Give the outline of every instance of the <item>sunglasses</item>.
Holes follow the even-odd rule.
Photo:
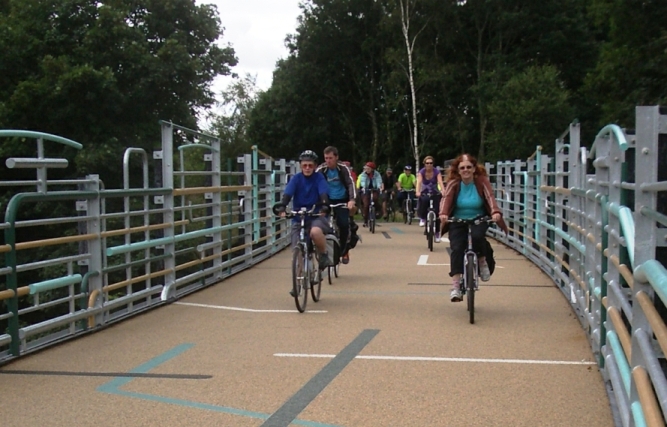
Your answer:
[[[303,169],[312,169],[316,166],[312,164],[302,164],[301,167]]]
[[[469,170],[473,169],[473,166],[471,165],[467,166],[461,166],[457,169],[462,170]]]
[[[427,165],[431,165],[434,163],[432,162],[426,162],[423,164]]]

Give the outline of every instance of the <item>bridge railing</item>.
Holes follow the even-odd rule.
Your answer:
[[[667,381],[664,368],[667,349],[667,272],[664,266],[667,260],[667,109],[656,107],[636,108],[636,131],[628,131],[613,125],[606,126],[598,133],[590,150],[581,146],[579,125],[575,122],[556,140],[554,153],[544,154],[540,146],[528,160],[505,161],[486,165],[495,183],[496,195],[511,232],[505,236],[492,229],[495,237],[523,254],[552,278],[578,315],[611,393],[610,397],[618,409],[618,421],[624,426],[664,426],[667,412]]]
[[[45,143],[60,143],[76,149],[86,149],[80,144],[55,135],[19,130],[0,130],[0,138],[24,138],[37,143],[36,158],[11,158],[6,161],[7,168],[31,168],[36,170],[37,179],[0,182],[7,203],[2,221],[3,239],[0,249],[5,255],[0,274],[0,362],[100,327],[213,284],[274,254],[288,243],[285,221],[276,221],[270,209],[283,190],[289,175],[297,172],[295,163],[271,158],[254,147],[251,153],[232,159],[223,159],[221,143],[217,138],[167,122],[161,122],[161,148],[151,153],[139,148],[128,147],[118,165],[123,175],[123,189],[107,189],[96,174],[81,179],[63,180],[49,178],[48,169],[67,167],[68,160],[45,158]]]

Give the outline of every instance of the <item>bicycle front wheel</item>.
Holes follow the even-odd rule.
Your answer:
[[[297,309],[300,313],[304,312],[306,307],[308,294],[307,284],[310,274],[306,260],[306,254],[302,247],[297,247],[293,253],[292,267],[293,289],[293,295]]]
[[[409,211],[410,207],[409,204],[409,200],[408,202],[407,198],[404,204],[403,218],[404,224],[407,224],[408,222]]]
[[[475,262],[474,255],[468,254],[466,257],[466,280],[465,282],[467,298],[467,302],[469,314],[469,320],[471,324],[474,324],[475,318],[475,310],[474,306],[475,294],[475,283],[476,279]]]
[[[369,228],[372,234],[376,233],[375,232],[375,224],[376,220],[375,209],[371,207],[371,211],[369,213]]]
[[[427,223],[427,235],[428,247],[429,251],[433,252],[434,234],[434,222],[430,219]]]

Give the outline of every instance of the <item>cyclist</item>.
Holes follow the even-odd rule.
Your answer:
[[[376,166],[374,162],[367,162],[364,167],[364,172],[359,177],[359,187],[363,193],[362,202],[363,200],[363,209],[364,227],[368,227],[368,219],[371,194],[375,204],[378,205],[378,195],[383,189],[382,179],[379,173],[375,172]]]
[[[393,192],[396,186],[396,178],[391,167],[388,167],[385,172],[382,178],[383,180],[382,207],[383,215],[387,219],[387,204],[390,200]]]
[[[329,208],[328,187],[327,182],[323,175],[315,172],[318,156],[312,150],[305,150],[299,157],[301,171],[292,177],[287,184],[281,201],[282,207],[281,217],[285,216],[285,208],[292,199],[292,210],[297,211],[303,208],[310,210],[315,204],[322,203],[320,211],[323,215],[327,213]],[[325,235],[331,232],[326,216],[321,216],[314,218],[307,218],[306,225],[308,233],[317,250],[319,267],[322,271],[329,266]],[[292,222],[291,235],[291,244],[292,248],[296,246],[299,240],[299,218],[295,217]],[[292,288],[289,293],[294,297]]]
[[[449,231],[449,237],[451,249],[450,275],[453,281],[450,297],[452,302],[461,301],[460,282],[463,271],[463,257],[468,245],[468,227],[464,224],[446,222],[450,216],[462,219],[471,219],[484,215],[491,216],[504,232],[508,232],[495,198],[493,194],[493,190],[485,169],[479,165],[474,157],[468,154],[461,154],[451,163],[448,173],[445,194],[440,205],[440,212],[439,217],[443,222],[443,232]],[[489,223],[480,223],[472,227],[473,248],[478,255],[479,271],[481,281],[489,281],[494,262],[492,257],[493,253],[489,243],[484,239]]]
[[[325,177],[328,184],[328,195],[332,204],[347,203],[347,208],[339,207],[334,208],[336,215],[336,220],[340,233],[341,261],[344,265],[349,263],[348,245],[351,223],[350,212],[354,210],[356,205],[356,197],[355,184],[351,177],[350,169],[343,162],[338,161],[339,157],[337,147],[329,146],[324,149],[324,162],[316,169]]]
[[[425,226],[427,214],[429,206],[429,197],[433,197],[433,204],[437,215],[439,205],[445,189],[442,176],[438,168],[434,167],[434,160],[432,156],[426,156],[423,161],[424,167],[417,173],[416,196],[419,200],[419,209],[418,207],[420,221],[419,226],[421,227]],[[440,224],[440,220],[436,215],[436,228],[435,243],[441,243]]]
[[[413,210],[416,209],[416,204],[414,198],[414,192],[405,190],[414,190],[416,186],[416,177],[412,173],[412,168],[409,164],[404,167],[404,172],[400,174],[397,180],[396,185],[397,191],[398,189],[397,200],[399,205],[402,213],[406,213],[403,211],[404,207],[404,203],[406,198],[410,198],[412,200],[412,204]]]

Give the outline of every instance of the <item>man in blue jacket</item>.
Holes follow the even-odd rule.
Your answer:
[[[320,204],[319,210],[323,216],[306,219],[306,227],[309,235],[317,250],[320,270],[326,269],[329,265],[325,234],[331,233],[326,216],[329,210],[328,185],[323,175],[315,172],[318,157],[312,150],[305,150],[299,157],[301,171],[292,177],[288,183],[281,201],[282,207],[281,217],[285,215],[284,209],[292,200],[292,211],[298,211],[302,208],[309,210],[315,205]],[[292,247],[296,246],[299,240],[299,228],[297,224],[300,220],[295,217],[292,224],[291,233],[291,241]]]

